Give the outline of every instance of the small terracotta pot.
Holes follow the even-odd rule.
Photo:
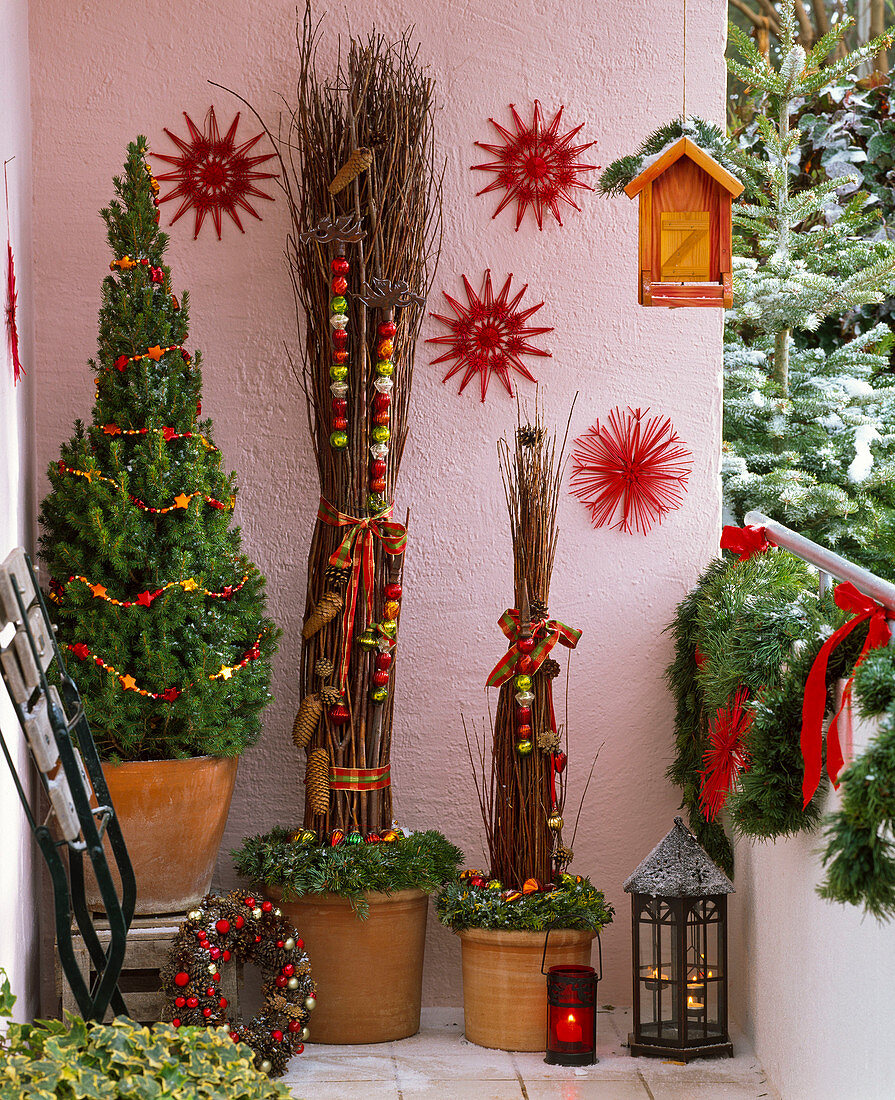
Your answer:
[[[239,757],[218,758],[207,756],[181,760],[145,761],[103,765],[103,771],[135,873],[137,890],[136,915],[184,912],[208,893],[231,802]],[[104,908],[89,866],[85,875],[88,905],[97,912]],[[105,844],[116,887],[120,888],[109,844]]]
[[[318,1003],[309,1023],[312,1044],[363,1044],[387,1042],[412,1036],[419,1030],[428,895],[417,888],[391,893],[366,893],[370,913],[366,920],[358,919],[348,899],[335,895],[309,895],[283,902],[281,890],[265,886],[265,892],[280,905],[305,942],[311,965],[311,974],[318,987]]]
[[[541,971],[546,932],[510,932],[481,929],[468,929],[459,933],[462,945],[462,967],[465,1034],[468,1041],[484,1047],[515,1051],[544,1051],[546,1042],[547,1002],[546,977]],[[559,929],[550,931],[544,971],[555,965],[590,965],[591,943],[595,935],[594,931]]]

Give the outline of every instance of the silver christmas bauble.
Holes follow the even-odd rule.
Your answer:
[[[284,949],[288,951],[292,951],[296,945],[294,938],[290,937],[284,941]]]
[[[310,996],[305,999],[304,1004],[305,1009],[310,1012],[314,1010],[317,1004],[317,1000],[316,997]]]

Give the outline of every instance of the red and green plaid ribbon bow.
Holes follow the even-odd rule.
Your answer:
[[[538,669],[557,642],[571,649],[575,649],[582,632],[555,620],[538,620],[531,624],[531,634],[537,643],[529,655],[532,660],[532,672]],[[487,680],[487,687],[499,687],[513,676],[517,662],[521,654],[518,648],[518,642],[520,635],[520,612],[516,609],[507,609],[498,621],[498,625],[511,643],[510,648],[493,669]]]
[[[383,789],[390,786],[390,763],[380,767],[369,769],[346,768],[331,766],[330,771],[330,790],[365,792]]]
[[[351,573],[343,611],[343,644],[339,672],[339,684],[343,687],[346,681],[351,650],[353,627],[361,577],[364,587],[368,622],[373,618],[374,587],[375,575],[374,538],[378,538],[385,553],[395,556],[404,552],[407,538],[406,527],[391,519],[391,506],[375,516],[357,518],[341,513],[321,496],[317,519],[331,526],[347,528],[341,543],[329,560],[331,565],[341,568],[351,568]]]

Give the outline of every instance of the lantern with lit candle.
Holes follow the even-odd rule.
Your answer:
[[[735,890],[731,882],[713,862],[678,816],[672,829],[626,881],[623,888],[632,895],[634,1029],[628,1044],[631,1055],[657,1055],[687,1062],[697,1057],[734,1056],[728,1032],[727,942],[727,895]]]
[[[553,965],[547,972],[547,1041],[545,1061],[549,1064],[572,1066],[596,1064],[596,1000],[597,984],[601,977],[593,967],[581,965]]]

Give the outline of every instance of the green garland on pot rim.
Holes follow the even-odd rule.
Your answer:
[[[564,873],[555,886],[524,893],[518,890],[503,890],[501,883],[494,881],[487,883],[474,874],[467,873],[460,881],[449,883],[441,892],[436,902],[436,911],[441,923],[457,932],[470,928],[492,929],[506,931],[541,931],[551,928],[591,930],[598,932],[612,921],[615,910],[587,878]]]

